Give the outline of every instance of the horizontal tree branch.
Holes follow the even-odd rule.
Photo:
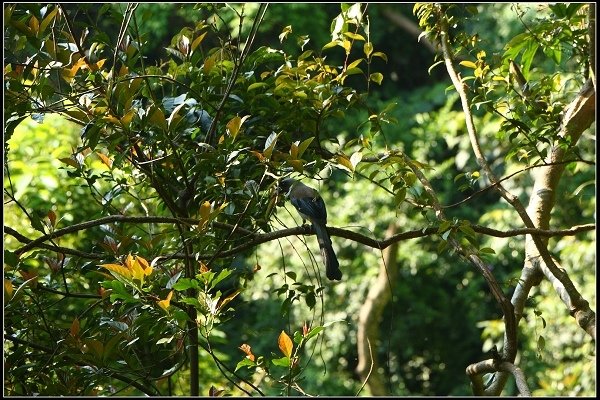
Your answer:
[[[35,248],[41,248],[66,254],[71,254],[89,259],[101,259],[107,256],[97,253],[86,253],[78,250],[48,245],[43,242],[72,233],[102,225],[112,223],[185,223],[191,225],[197,225],[199,220],[188,218],[183,218],[148,216],[133,216],[113,215],[59,229],[33,240],[27,238],[11,227],[5,226],[4,231],[26,245],[14,251],[18,256]],[[380,240],[372,238],[356,232],[340,228],[328,227],[330,235],[348,239],[370,247],[382,250],[399,241],[429,236],[438,233],[438,227],[432,227],[402,232]],[[314,234],[314,232],[310,226],[300,226],[262,234],[237,227],[238,232],[247,235],[247,241],[243,244],[215,255],[201,255],[200,259],[208,259],[212,257],[222,258],[234,255],[263,243],[289,236]],[[475,232],[494,237],[512,237],[530,234],[534,234],[545,237],[571,236],[583,232],[595,230],[595,224],[587,224],[566,229],[556,230],[547,230],[524,228],[503,231],[478,225],[471,226]],[[232,225],[213,221],[214,226],[219,229],[229,230],[234,229]],[[183,255],[177,253],[164,258],[188,258]]]

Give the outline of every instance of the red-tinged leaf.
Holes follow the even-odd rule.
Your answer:
[[[290,152],[291,159],[297,159],[298,157],[298,147],[299,141],[295,141],[297,142],[292,143],[290,148]]]
[[[23,277],[24,280],[29,282],[27,284],[34,287],[37,285],[37,281],[38,275],[36,272],[31,272],[24,270],[19,270],[19,274]]]
[[[302,173],[303,171],[304,164],[302,160],[288,160],[287,163],[291,165],[294,169],[297,172]]]
[[[78,319],[79,318],[75,318],[72,323],[70,329],[70,335],[73,337],[77,337],[80,330],[80,323]]]
[[[247,344],[243,344],[238,348],[241,350],[246,354],[246,358],[247,358],[252,361],[255,361],[255,355],[252,353],[251,346]]]
[[[199,269],[200,273],[205,273],[210,271],[210,269],[207,265],[200,261],[199,262],[200,266]]]
[[[278,344],[279,348],[286,357],[289,358],[291,357],[293,348],[293,343],[289,336],[283,331],[282,331],[278,338]]]
[[[55,212],[51,210],[47,213],[47,215],[50,221],[52,227],[54,227],[56,223],[56,219],[57,217]]]
[[[209,390],[209,397],[220,397],[224,392],[224,390],[219,390],[217,389],[213,386],[211,386]]]
[[[79,166],[80,166],[78,162],[72,158],[61,158],[58,160],[66,164],[75,168],[79,168]]]
[[[310,327],[307,322],[304,322],[303,325],[302,330],[303,328],[303,337],[307,337],[306,336],[310,330]]]

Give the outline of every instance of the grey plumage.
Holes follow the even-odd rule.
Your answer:
[[[279,190],[286,194],[292,204],[300,214],[304,221],[310,221],[317,237],[322,257],[325,264],[327,278],[331,280],[341,280],[342,276],[337,258],[332,246],[332,242],[327,231],[326,225],[327,221],[327,213],[325,205],[319,193],[314,189],[292,178],[285,178],[279,184]]]

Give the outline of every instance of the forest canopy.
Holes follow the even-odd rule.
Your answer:
[[[352,396],[449,396],[482,395],[590,396],[595,394],[596,225],[595,124],[595,3],[510,4],[226,3],[4,3],[4,396]],[[339,263],[341,279],[329,280],[324,265],[330,245]],[[310,187],[299,197],[281,181],[291,177]]]

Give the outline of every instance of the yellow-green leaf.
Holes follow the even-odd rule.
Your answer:
[[[302,157],[303,154],[310,144],[314,139],[314,137],[310,137],[298,145],[298,157]]]
[[[41,33],[43,33],[48,25],[54,18],[58,11],[58,7],[55,7],[50,13],[46,15],[40,24],[39,31]]]
[[[370,42],[365,42],[364,46],[363,47],[364,54],[369,58],[373,51],[373,44]]]
[[[344,32],[344,35],[354,40],[365,41],[365,39],[362,35],[353,33],[351,32]]]
[[[150,115],[150,122],[155,125],[165,130],[167,129],[167,122],[165,116],[163,112],[160,108],[154,108],[154,110]]]
[[[386,63],[388,61],[387,56],[385,53],[381,52],[374,52],[373,55],[373,57],[379,57],[383,59]]]
[[[356,60],[350,64],[348,65],[347,69],[349,70],[358,66],[364,59],[360,58],[361,59]]]
[[[382,74],[377,72],[378,73],[372,73],[369,78],[369,80],[381,85],[383,79],[383,75]]]
[[[227,124],[226,126],[228,130],[230,135],[235,139],[239,133],[241,127],[245,120],[249,119],[249,115],[247,115],[241,118],[237,115],[231,119]]]
[[[323,46],[322,50],[325,50],[336,46],[341,44],[341,41],[337,40],[335,40],[328,43]]]
[[[248,86],[247,91],[249,91],[256,90],[256,89],[268,86],[266,83],[262,82],[257,82]]]
[[[199,36],[192,42],[191,47],[191,49],[193,52],[202,41],[207,33],[207,31]]]
[[[477,65],[471,61],[463,60],[465,61],[461,61],[459,64],[465,67],[474,69],[477,68]]]

